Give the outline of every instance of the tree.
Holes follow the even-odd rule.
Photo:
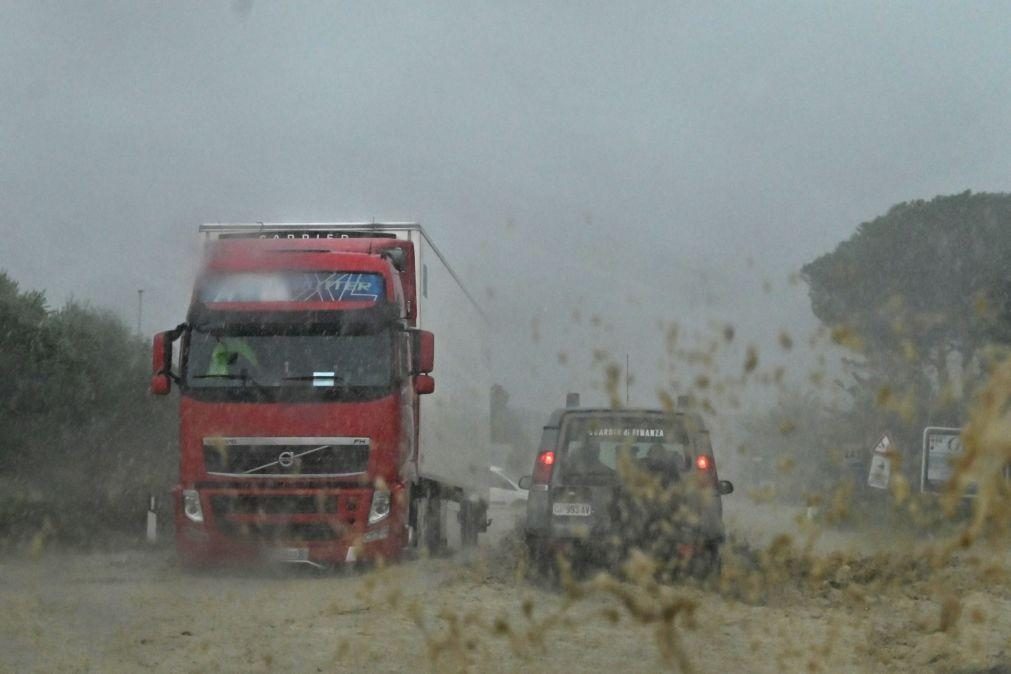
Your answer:
[[[866,462],[861,460],[869,451],[876,439],[873,430],[864,428],[854,423],[853,416],[804,390],[785,388],[780,391],[775,405],[766,412],[746,416],[742,420],[742,428],[747,439],[741,450],[741,460],[746,466],[750,481],[764,490],[771,487],[773,493],[766,495],[794,501],[816,494],[826,495],[850,481],[859,482],[866,477]]]
[[[48,315],[44,295],[39,292],[21,292],[17,283],[0,271],[0,459],[5,461],[17,451],[23,439],[17,431],[17,427],[24,415],[37,409],[42,403],[42,382],[39,366],[47,349],[48,337],[46,326]]]
[[[0,271],[0,543],[6,536],[32,535],[43,526],[67,539],[92,542],[95,531],[138,528],[148,493],[166,493],[172,478],[176,453],[174,408],[152,398],[145,392],[150,372],[148,347],[113,313],[73,302],[54,312],[47,308],[43,292],[22,292],[14,281]]]
[[[898,204],[884,215],[859,225],[854,236],[802,268],[802,277],[808,283],[813,313],[833,330],[837,340],[854,348],[862,358],[849,361],[855,385],[849,389],[856,395],[894,401],[903,396],[909,417],[938,412],[956,423],[964,408],[966,384],[979,374],[981,348],[995,340],[1007,342],[1011,336],[1008,295],[1011,284],[1011,194],[966,193]]]

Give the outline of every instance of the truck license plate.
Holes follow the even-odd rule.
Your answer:
[[[286,547],[284,548],[274,548],[269,550],[268,556],[271,561],[278,562],[305,562],[309,560],[309,552],[307,548],[300,548]]]
[[[584,503],[553,503],[553,514],[561,516],[590,516],[592,511],[591,505]]]

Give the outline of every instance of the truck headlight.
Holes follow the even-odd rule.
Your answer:
[[[390,492],[385,490],[376,490],[373,494],[368,520],[369,526],[381,521],[389,515],[391,503],[390,496]]]
[[[183,511],[187,518],[193,522],[202,523],[204,518],[198,492],[195,490],[183,490]]]

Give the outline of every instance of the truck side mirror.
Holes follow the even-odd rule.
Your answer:
[[[727,495],[733,493],[734,487],[732,483],[728,480],[720,480],[718,484],[718,490],[721,495]]]
[[[432,372],[434,368],[434,336],[432,332],[421,330],[415,330],[411,332],[413,340],[412,348],[413,358],[413,369],[415,374]]]
[[[427,374],[420,374],[415,376],[414,381],[415,392],[420,395],[430,394],[435,391],[435,383],[434,378]]]
[[[518,485],[521,489],[528,490],[532,487],[532,476],[527,475],[521,477],[518,482]]]
[[[155,395],[167,395],[171,390],[171,380],[170,375],[172,359],[172,336],[170,332],[159,332],[153,337],[152,354],[152,377],[150,385],[150,392]]]

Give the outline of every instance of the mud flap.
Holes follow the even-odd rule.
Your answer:
[[[436,496],[419,497],[415,502],[417,526],[416,531],[417,544],[419,551],[426,551],[430,554],[439,554],[447,548],[446,531],[446,511],[444,501]]]
[[[461,542],[463,547],[473,547],[477,545],[479,532],[486,531],[489,521],[487,517],[487,502],[483,500],[473,500],[465,498],[460,505],[459,519],[461,530]]]

